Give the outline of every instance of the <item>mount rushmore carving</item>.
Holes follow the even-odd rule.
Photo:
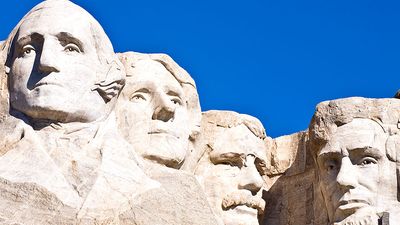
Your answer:
[[[332,225],[358,224],[373,225],[400,225],[400,100],[395,98],[381,99],[370,99],[358,97],[328,101],[318,104],[308,130],[273,139],[267,136],[264,127],[257,118],[235,112],[213,110],[202,113],[195,82],[188,73],[166,54],[146,54],[133,52],[115,53],[112,44],[101,26],[88,12],[68,0],[48,0],[40,3],[25,15],[11,32],[7,40],[1,42],[0,91],[0,224],[61,224],[220,225]]]

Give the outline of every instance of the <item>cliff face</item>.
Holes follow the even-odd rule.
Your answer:
[[[115,54],[110,41],[98,22],[85,10],[67,0],[47,0],[34,7],[21,21],[10,35],[10,40],[0,42],[0,201],[0,224],[80,224],[193,225],[344,225],[354,224],[377,225],[398,225],[400,216],[400,99],[371,99],[356,97],[323,102],[317,105],[315,113],[307,130],[273,139],[267,136],[264,126],[257,118],[237,112],[217,110],[201,111],[195,80],[168,55],[130,52]],[[5,66],[7,56],[10,69]],[[25,35],[21,42],[18,35]],[[13,42],[14,46],[3,46]]]

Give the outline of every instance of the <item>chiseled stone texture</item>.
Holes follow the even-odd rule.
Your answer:
[[[264,195],[266,203],[265,213],[263,225],[275,224],[278,225],[326,225],[325,211],[320,205],[320,198],[315,190],[316,186],[315,181],[314,164],[312,159],[307,150],[308,131],[303,131],[298,133],[279,137],[272,140],[272,144],[269,152],[268,173],[270,180],[267,193]]]
[[[316,168],[318,187],[323,197],[330,224],[340,225],[347,224],[380,224],[389,219],[389,224],[394,225],[400,224],[399,180],[400,144],[400,100],[395,98],[387,99],[371,99],[355,97],[323,102],[318,105],[309,128],[310,141],[309,149],[312,155],[316,160]]]
[[[200,128],[201,113],[198,94],[195,83],[189,74],[175,62],[172,58],[165,54],[145,54],[133,52],[119,53],[119,58],[124,66],[127,75],[125,85],[119,98],[116,108],[119,129],[124,137],[144,159],[154,163],[177,169],[181,168],[187,157],[193,150],[194,143]]]
[[[266,166],[267,148],[266,136],[264,128],[259,120],[248,115],[240,114],[230,111],[222,111],[212,110],[203,113],[201,131],[202,146],[198,146],[202,156],[196,168],[195,173],[198,178],[215,213],[222,220],[224,224],[235,225],[258,225],[263,215],[265,204],[262,195],[264,190]]]

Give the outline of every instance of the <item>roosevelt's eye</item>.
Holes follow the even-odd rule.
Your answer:
[[[79,53],[81,52],[80,48],[75,44],[71,43],[69,44],[67,44],[64,48],[66,52],[75,52]]]
[[[376,164],[377,162],[378,161],[374,158],[370,157],[366,157],[362,158],[359,162],[358,165],[365,166],[373,164]]]
[[[26,56],[31,55],[35,50],[35,48],[31,45],[25,45],[22,49],[23,55]]]

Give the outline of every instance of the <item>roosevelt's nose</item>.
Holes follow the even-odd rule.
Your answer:
[[[154,111],[152,117],[153,120],[160,120],[164,122],[167,122],[173,120],[175,115],[175,106],[171,101],[169,97],[165,94],[159,94],[155,100],[155,106]]]
[[[264,182],[259,172],[256,167],[255,162],[254,164],[255,158],[254,156],[248,156],[246,162],[246,164],[241,168],[241,172],[240,179],[238,187],[240,189],[246,189],[252,192],[253,195],[256,195],[262,187]]]
[[[56,52],[59,47],[59,43],[58,45],[55,40],[45,40],[43,43],[42,49],[40,53],[39,64],[38,68],[41,72],[46,73],[56,72],[60,72],[57,61],[59,60],[57,56]]]
[[[341,161],[341,165],[336,180],[337,184],[342,188],[349,189],[353,189],[357,186],[358,182],[357,172],[349,157],[343,157]]]

